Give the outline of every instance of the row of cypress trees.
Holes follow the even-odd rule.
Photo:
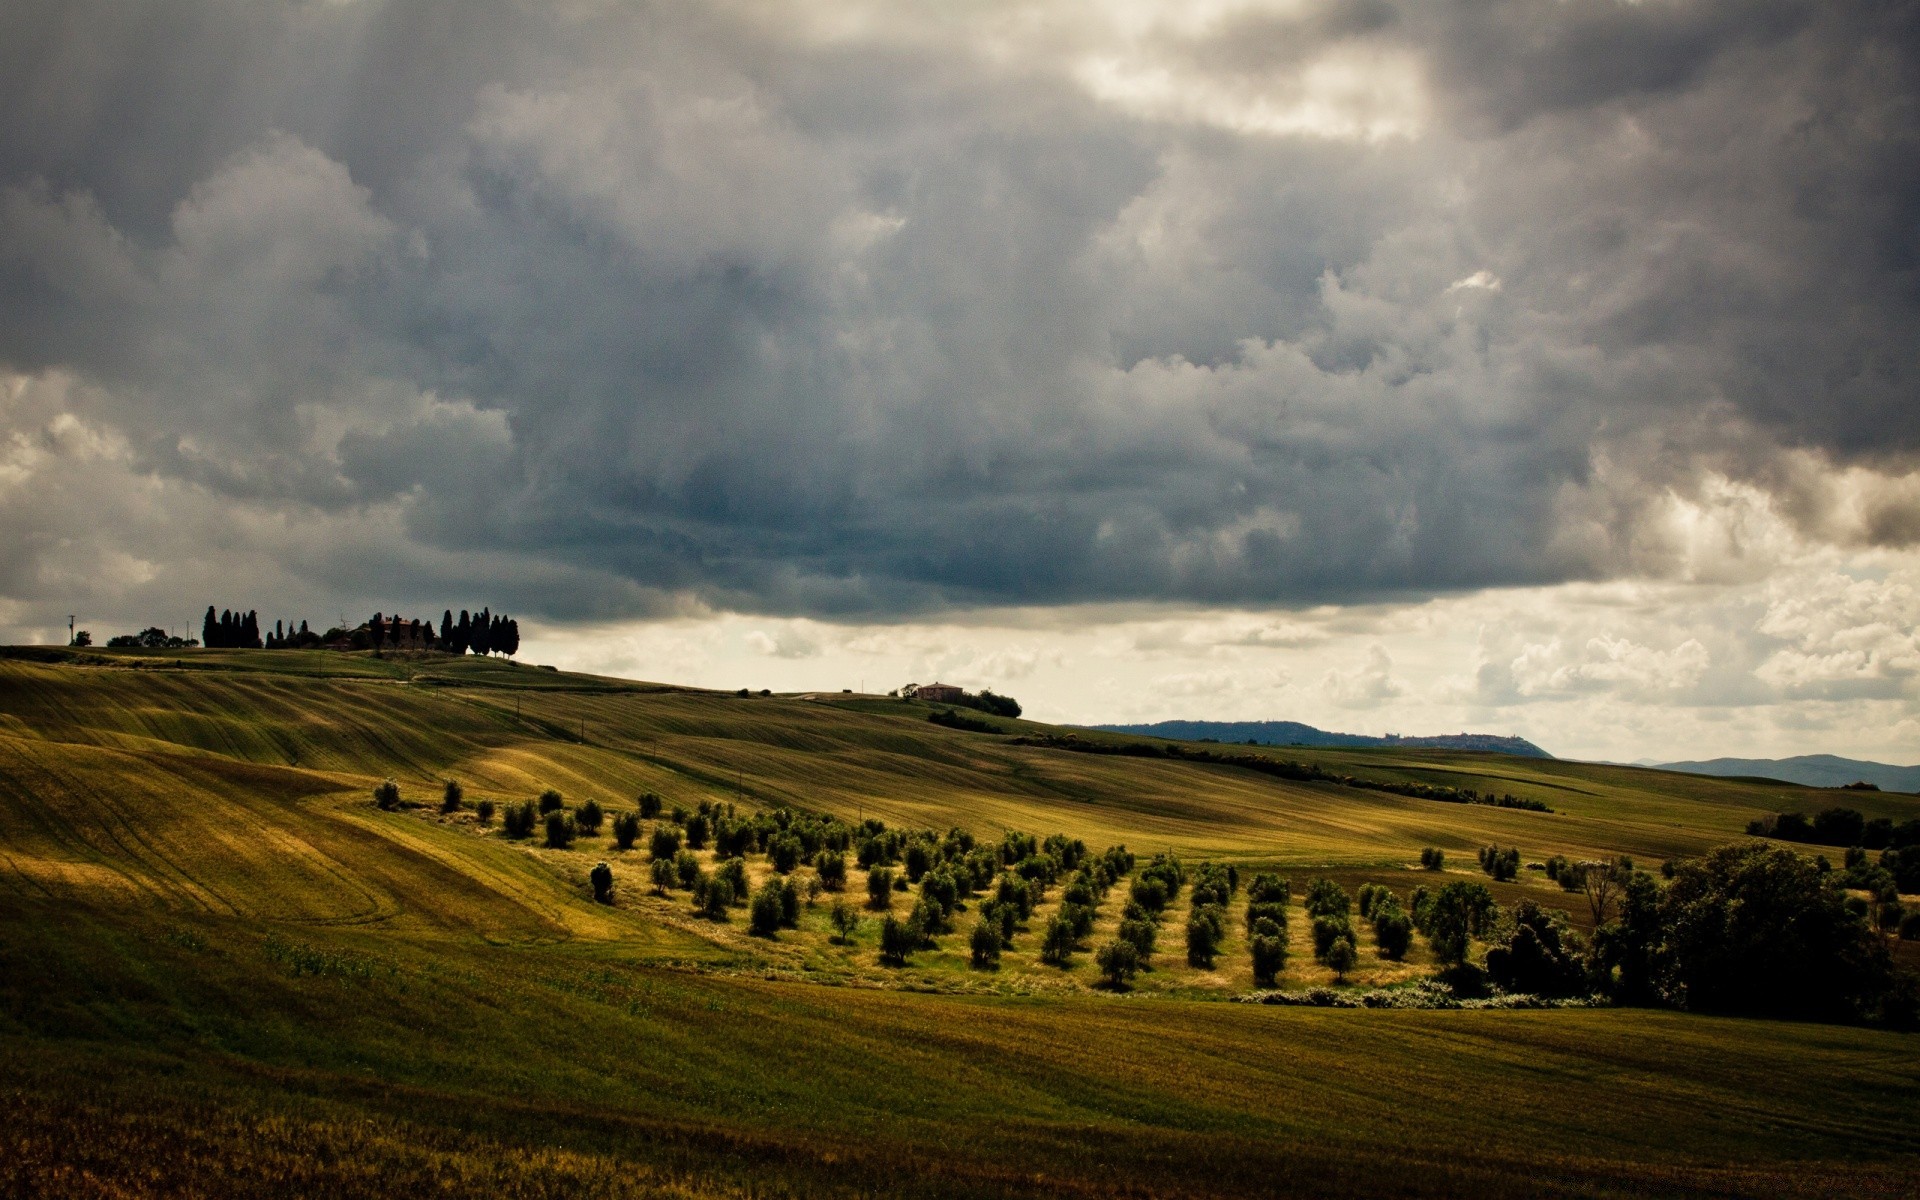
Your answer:
[[[517,620],[484,608],[475,614],[462,609],[456,618],[451,609],[444,611],[437,633],[432,619],[404,621],[396,615],[375,613],[365,629],[368,640],[376,651],[389,645],[438,650],[455,654],[516,654],[521,640]],[[209,648],[298,649],[321,645],[326,639],[310,630],[306,622],[276,622],[272,631],[263,635],[257,611],[216,610],[211,604],[204,615],[201,644]],[[329,638],[347,631],[328,631]]]

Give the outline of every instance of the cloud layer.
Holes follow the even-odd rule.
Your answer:
[[[1920,534],[1920,15],[1903,4],[1729,2],[1392,4],[1389,0],[902,6],[877,0],[615,3],[22,0],[0,12],[0,622],[35,637],[76,606],[129,625],[204,606],[207,578],[238,578],[261,607],[442,605],[456,591],[560,624],[726,611],[888,623],[998,607],[1128,604],[1287,610],[1610,580],[1752,585],[1785,561],[1739,514],[1806,553],[1907,554]],[[1571,629],[1489,669],[1488,696],[1552,697],[1608,685],[1684,691],[1717,671],[1712,641],[1657,646]],[[1883,687],[1912,659],[1911,626],[1843,639],[1816,611],[1878,612],[1842,579],[1767,612],[1784,645],[1754,679],[1799,693]],[[1310,682],[1354,706],[1394,702],[1393,653],[1365,649]]]

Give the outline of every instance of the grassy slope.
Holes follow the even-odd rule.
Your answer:
[[[890,1190],[927,1171],[943,1190],[983,1193],[1313,1191],[1341,1194],[1910,1193],[1920,1068],[1900,1035],[1635,1012],[1409,1013],[1279,1010],[1180,999],[1247,983],[1233,946],[1216,980],[1169,964],[1129,999],[1041,985],[1068,975],[1015,963],[989,983],[967,972],[956,948],[921,957],[896,982],[1027,995],[942,995],[789,981],[871,982],[871,939],[844,953],[803,938],[768,946],[688,919],[684,902],[647,898],[624,861],[619,908],[584,903],[584,868],[605,851],[533,852],[454,820],[372,810],[365,789],[389,773],[422,800],[449,773],[474,797],[524,798],[546,785],[620,806],[645,787],[680,803],[733,796],[992,834],[1007,826],[1295,866],[1330,863],[1344,878],[1392,878],[1421,845],[1518,844],[1528,856],[1619,851],[1656,859],[1726,841],[1763,808],[1816,807],[1822,794],[1653,772],[1436,752],[1276,752],[1358,774],[1397,775],[1541,797],[1554,815],[1448,805],[1194,765],[1068,754],[937,728],[903,705],[736,698],[477,663],[208,652],[179,658],[93,655],[94,665],[0,660],[0,1134],[0,1190],[87,1188],[145,1163],[141,1193],[289,1190],[377,1195],[409,1179],[471,1194],[723,1194],[740,1184]],[[1914,816],[1912,799],[1866,796],[1860,807]],[[1295,982],[1319,970],[1296,948]]]

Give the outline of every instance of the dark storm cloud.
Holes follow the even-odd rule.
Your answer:
[[[776,8],[504,3],[180,3],[12,4],[0,17],[0,363],[39,383],[4,415],[22,472],[46,469],[84,432],[89,493],[127,514],[155,505],[134,555],[120,526],[76,528],[59,490],[14,489],[0,595],[27,604],[83,573],[73,546],[128,557],[118,603],[191,592],[214,524],[231,569],[275,572],[282,591],[403,599],[506,580],[530,612],[601,617],[659,611],[686,597],[746,609],[881,614],[962,605],[1132,599],[1314,602],[1642,571],[1648,500],[1716,471],[1791,493],[1790,449],[1902,473],[1920,447],[1920,238],[1916,23],[1909,6],[1858,4],[1328,5],[1151,32],[1124,51],[1190,93],[1293,104],[1318,63],[1412,77],[1421,93],[1412,136],[1271,130],[1088,91],[1072,46],[985,50],[965,37],[819,36]],[[1909,542],[1920,518],[1895,506],[1867,534]]]

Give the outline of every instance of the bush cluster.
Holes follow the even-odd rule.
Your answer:
[[[521,840],[531,836],[537,819],[535,805],[530,801],[518,805],[509,804],[504,811],[503,820],[503,828],[508,837],[515,840]]]
[[[1520,856],[1517,849],[1511,848],[1504,850],[1492,845],[1481,848],[1478,857],[1482,870],[1495,881],[1511,881],[1517,877],[1520,866]]]

